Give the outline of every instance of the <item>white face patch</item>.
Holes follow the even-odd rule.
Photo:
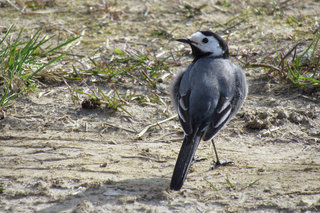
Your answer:
[[[190,38],[188,38],[192,41],[192,45],[193,45],[198,48],[203,52],[212,52],[212,54],[210,55],[217,56],[221,56],[225,53],[224,52],[218,41],[215,37],[211,36],[206,36],[200,32],[195,32],[197,33],[192,34]],[[205,38],[209,40],[208,41],[207,43],[203,42],[203,41]]]

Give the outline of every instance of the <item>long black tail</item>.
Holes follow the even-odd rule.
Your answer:
[[[193,157],[196,151],[201,139],[201,136],[197,136],[191,135],[189,136],[185,136],[176,164],[174,170],[173,175],[171,180],[170,189],[178,191],[179,190],[180,190],[183,184],[187,174]]]

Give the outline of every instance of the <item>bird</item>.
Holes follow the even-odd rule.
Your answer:
[[[211,140],[216,156],[216,166],[223,165],[219,160],[213,139],[217,133],[221,130],[239,110],[243,104],[248,92],[248,88],[245,75],[240,67],[231,62],[227,42],[217,34],[208,30],[206,31],[199,31],[193,34],[188,38],[177,39],[176,41],[185,43],[191,46],[193,60],[186,70],[176,75],[171,85],[171,99],[177,111],[178,117],[185,134],[184,139],[174,169],[170,185],[171,190],[179,191],[182,187],[193,159],[194,155],[201,140],[206,141]]]

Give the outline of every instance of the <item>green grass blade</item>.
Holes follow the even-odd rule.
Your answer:
[[[234,189],[235,189],[234,183],[233,185],[227,176],[226,181],[229,186],[229,188]]]
[[[16,37],[13,42],[10,41],[9,40],[5,46],[4,44],[8,39],[9,34],[11,33],[14,25],[11,25],[3,37],[0,41],[0,73],[4,78],[4,88],[1,90],[0,103],[1,106],[5,105],[22,94],[34,87],[34,82],[30,80],[44,69],[57,61],[67,54],[67,52],[61,53],[46,63],[42,63],[40,59],[46,56],[50,53],[53,53],[60,48],[72,42],[79,38],[74,38],[56,47],[46,51],[41,48],[44,44],[51,40],[54,37],[41,36],[41,28],[36,31],[27,41],[21,41],[23,37],[24,28],[21,29]],[[21,81],[22,83],[18,89],[18,91],[13,91],[12,86],[16,81]]]
[[[11,31],[14,25],[15,24],[11,24],[9,28],[3,38],[0,42],[0,47],[2,44],[5,40]]]
[[[81,94],[86,95],[92,98],[93,99],[97,99],[99,98],[95,95],[92,95],[88,93],[83,92],[83,91],[71,88],[70,87],[71,90]]]
[[[79,36],[74,38],[70,40],[68,40],[68,41],[63,43],[52,49],[46,52],[46,54],[52,53],[53,52],[59,49],[60,49],[65,46],[73,42],[81,37],[82,36]]]
[[[39,68],[34,72],[26,78],[27,81],[31,79],[32,78],[46,67],[57,61],[67,54],[67,52],[63,53],[57,57],[53,59]]]
[[[306,55],[313,45],[314,45],[314,49],[315,49],[317,45],[316,46],[317,42],[318,44],[319,36],[314,39],[313,40],[304,52],[298,57],[297,56],[296,62],[296,66],[299,67],[301,66],[301,62],[305,55]]]
[[[248,184],[248,187],[250,187],[254,185],[260,180],[262,179],[260,178],[257,179],[253,181]]]
[[[208,180],[204,179],[210,186],[213,191],[218,191],[218,189],[210,182]]]
[[[312,60],[314,58],[314,54],[316,51],[317,46],[320,38],[320,32],[318,32],[315,39],[315,43],[310,57]]]
[[[103,98],[107,101],[107,105],[109,106],[112,105],[112,101],[106,96],[102,90],[98,87],[99,92],[102,94]]]
[[[132,117],[132,114],[131,114],[123,107],[119,104],[118,107],[125,112],[131,117]],[[115,91],[119,99],[120,101],[121,99],[121,98],[116,88],[115,87]]]

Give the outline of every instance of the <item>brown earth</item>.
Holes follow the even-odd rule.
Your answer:
[[[233,166],[220,167],[212,171],[213,152],[209,143],[201,142],[196,155],[200,157],[193,165],[182,190],[177,193],[168,189],[173,167],[183,139],[183,134],[177,118],[170,119],[160,124],[152,126],[140,137],[136,136],[147,126],[162,121],[175,114],[167,92],[173,75],[190,62],[190,58],[180,55],[185,47],[158,33],[167,31],[174,38],[188,36],[199,29],[210,29],[228,36],[233,61],[241,65],[240,61],[260,62],[275,55],[274,42],[276,41],[280,50],[287,51],[299,40],[309,42],[312,37],[310,30],[319,27],[320,1],[285,1],[278,5],[269,1],[202,1],[197,3],[172,1],[163,2],[153,1],[115,1],[106,6],[102,2],[78,1],[55,1],[53,5],[46,5],[42,14],[23,14],[4,1],[0,1],[1,32],[14,22],[16,33],[23,25],[30,34],[41,26],[50,34],[61,34],[62,39],[83,33],[80,41],[70,47],[71,53],[81,56],[66,57],[48,71],[37,91],[17,98],[11,107],[2,110],[0,124],[0,212],[247,212],[320,212],[320,131],[319,106],[320,96],[319,87],[298,87],[273,77],[273,73],[260,69],[245,69],[249,85],[249,95],[241,111],[215,139],[220,158],[234,162]],[[147,101],[143,103],[132,101],[124,106],[133,116],[129,116],[122,111],[114,112],[103,107],[96,109],[84,109],[73,103],[70,91],[62,80],[50,80],[48,75],[58,69],[72,70],[70,65],[90,69],[89,58],[109,57],[114,47],[125,49],[129,46],[147,54],[154,54],[160,57],[176,57],[182,65],[163,70],[161,74],[170,74],[154,89],[127,81],[127,87],[118,88],[122,92],[133,90],[139,95],[157,94],[162,101],[158,103]],[[93,87],[97,85],[107,93],[112,87],[110,82],[92,77],[85,80]],[[74,88],[88,90],[82,82],[70,82]],[[290,23],[290,17],[294,17],[300,23]],[[185,5],[191,5],[191,13]],[[205,3],[205,7],[198,9]]]

